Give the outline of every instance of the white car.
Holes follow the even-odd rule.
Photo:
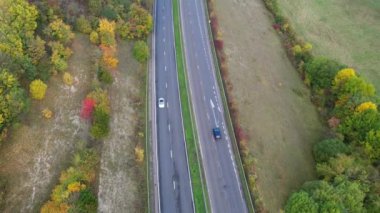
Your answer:
[[[159,98],[158,103],[158,107],[161,108],[165,108],[165,102],[164,98]]]

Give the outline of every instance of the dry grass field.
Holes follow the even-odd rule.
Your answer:
[[[229,76],[233,85],[233,95],[236,99],[240,115],[241,124],[249,137],[249,146],[256,160],[258,179],[258,188],[266,208],[271,212],[278,212],[283,206],[288,196],[293,190],[297,190],[306,180],[314,179],[314,163],[311,151],[312,145],[320,139],[323,133],[323,127],[319,120],[317,111],[310,101],[308,89],[304,85],[298,74],[289,61],[278,37],[272,27],[270,17],[261,0],[218,0],[216,4],[216,10],[223,36],[225,48],[228,59]]]
[[[378,91],[380,91],[380,26],[380,1],[376,0],[307,0],[278,0],[281,9],[286,17],[288,17],[296,31],[303,39],[313,44],[315,53],[331,57],[357,69],[359,73],[375,85]]]

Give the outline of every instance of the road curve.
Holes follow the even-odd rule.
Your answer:
[[[195,117],[203,165],[205,172],[207,186],[211,207],[211,211],[217,213],[226,212],[233,213],[237,212],[241,213],[248,212],[236,166],[235,159],[224,116],[219,87],[215,75],[215,68],[210,45],[207,26],[208,18],[206,18],[204,0],[180,0],[180,7],[182,30],[186,60],[186,65],[189,78],[190,91]],[[221,128],[222,134],[222,139],[215,141],[212,135],[212,128],[217,126]]]
[[[152,103],[152,109],[153,149],[154,154],[153,163],[155,175],[155,185],[156,200],[155,211],[167,213],[178,212],[190,213],[194,212],[194,205],[188,165],[181,110],[177,73],[175,55],[172,10],[171,0],[156,0],[154,10],[154,25],[152,65],[153,76]],[[157,102],[158,98],[165,98],[165,108],[158,108]]]

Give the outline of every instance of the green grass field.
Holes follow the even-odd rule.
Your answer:
[[[284,16],[289,18],[297,33],[305,40],[313,44],[314,52],[318,55],[323,55],[334,58],[347,65],[357,69],[359,73],[375,85],[377,91],[380,91],[380,55],[380,0],[374,0],[298,0],[278,0],[280,8],[283,12]]]

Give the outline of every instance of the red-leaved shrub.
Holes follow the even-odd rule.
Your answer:
[[[86,119],[90,119],[92,115],[92,113],[94,109],[94,107],[96,103],[94,99],[90,98],[87,98],[83,100],[81,112],[80,114],[81,118]]]

